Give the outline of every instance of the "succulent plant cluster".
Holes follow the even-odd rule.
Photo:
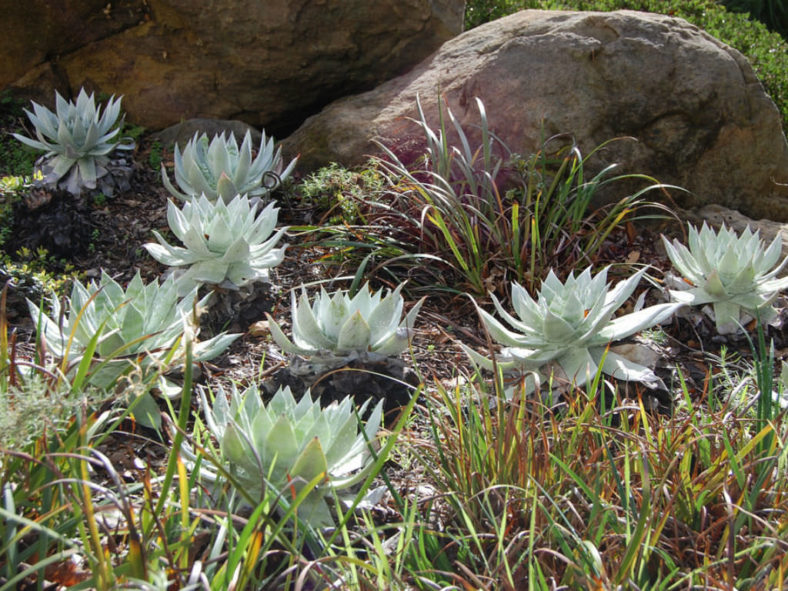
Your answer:
[[[463,349],[476,362],[487,369],[500,368],[503,372],[523,374],[547,369],[558,370],[562,377],[581,386],[601,368],[602,372],[616,378],[653,384],[657,379],[652,370],[608,349],[608,344],[665,321],[682,303],[658,304],[616,317],[616,312],[631,296],[645,272],[645,268],[611,288],[607,281],[607,267],[592,277],[590,267],[576,276],[572,272],[563,284],[551,270],[534,300],[520,284],[512,283],[512,305],[517,317],[511,315],[493,294],[492,299],[498,313],[511,328],[480,308],[478,312],[490,336],[504,347],[493,362],[463,344]],[[535,387],[532,379],[526,382],[529,388]]]
[[[298,517],[315,526],[330,526],[334,522],[325,498],[358,482],[365,477],[371,465],[369,445],[375,438],[381,422],[382,402],[374,408],[361,433],[352,400],[348,398],[321,408],[320,401],[313,401],[308,390],[297,403],[289,388],[279,389],[267,405],[263,404],[259,391],[254,385],[241,393],[234,385],[228,395],[222,390],[218,391],[212,406],[207,401],[205,393],[201,392],[207,427],[219,442],[222,455],[232,475],[254,501],[260,501],[270,492],[290,500],[317,478],[317,484],[298,506]],[[369,401],[360,408],[360,415],[366,410]],[[216,477],[207,472],[209,478]]]
[[[91,348],[93,339],[97,338],[94,354],[96,360],[90,378],[91,383],[100,387],[109,387],[121,374],[139,366],[145,371],[159,369],[163,371],[183,363],[184,352],[179,340],[188,326],[196,332],[193,315],[196,296],[196,289],[180,299],[174,279],[144,284],[138,272],[125,289],[104,272],[99,282],[93,281],[85,285],[75,281],[65,309],[57,299],[52,300],[52,315],[48,316],[33,302],[28,301],[29,310],[40,335],[55,358],[66,360],[68,368],[73,368]],[[212,359],[226,349],[239,335],[221,334],[202,342],[195,343],[193,350],[195,361]],[[177,354],[171,356],[171,349],[178,344]],[[205,306],[205,298],[196,305]]]
[[[766,249],[757,231],[753,233],[748,226],[740,236],[723,225],[717,233],[704,223],[700,231],[689,224],[688,248],[676,240],[671,242],[663,236],[663,242],[672,264],[683,277],[683,281],[674,282],[676,289],[670,291],[672,298],[687,305],[698,306],[712,304],[708,312],[715,320],[717,331],[721,334],[734,334],[752,318],[757,318],[763,323],[769,323],[777,313],[771,305],[781,290],[788,288],[788,277],[780,278],[776,277],[787,265],[788,257],[781,262],[782,240],[779,234]]]
[[[408,348],[416,317],[423,302],[419,301],[402,320],[404,301],[401,295],[402,284],[384,296],[383,290],[372,292],[367,283],[352,297],[345,290],[339,290],[331,295],[322,288],[317,298],[310,304],[306,289],[302,287],[300,298],[296,299],[295,291],[291,292],[292,340],[286,336],[277,322],[268,314],[269,325],[273,339],[285,352],[309,357],[313,365],[327,370],[339,366],[354,358],[381,359],[398,355]]]
[[[285,168],[280,149],[275,150],[273,138],[268,138],[263,134],[257,156],[252,158],[252,135],[247,131],[240,148],[233,134],[229,134],[229,138],[223,134],[214,136],[210,143],[207,135],[195,134],[181,152],[176,143],[174,156],[176,188],[171,182],[162,164],[162,178],[165,186],[172,195],[186,202],[200,195],[204,195],[210,201],[222,200],[228,202],[240,194],[261,198],[278,187],[291,173],[296,163],[295,158]]]
[[[226,203],[222,200],[212,201],[202,195],[184,203],[182,209],[170,201],[168,205],[168,221],[173,234],[182,242],[184,246],[171,246],[159,233],[154,231],[158,243],[149,243],[144,246],[154,258],[163,264],[181,268],[176,273],[179,293],[184,294],[201,284],[221,285],[230,289],[241,287],[253,282],[268,279],[270,268],[279,264],[283,259],[286,246],[276,247],[287,228],[281,228],[275,232],[279,210],[271,203],[258,212],[258,205],[245,196],[237,196]]]
[[[58,186],[77,196],[85,189],[96,189],[97,180],[108,174],[109,155],[115,150],[132,150],[135,143],[129,138],[119,138],[123,120],[120,116],[120,98],[111,97],[102,112],[96,105],[93,94],[88,95],[82,88],[75,103],[66,100],[56,91],[56,114],[33,101],[33,112],[24,109],[34,127],[36,139],[19,134],[12,134],[16,139],[32,148],[46,152],[39,164],[43,177],[43,185],[53,187]],[[109,183],[101,188],[105,193],[111,191],[113,185]]]

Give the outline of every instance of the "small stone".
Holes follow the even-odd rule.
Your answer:
[[[269,325],[267,320],[262,320],[252,323],[249,327],[248,332],[251,336],[258,337],[264,337],[270,334]]]

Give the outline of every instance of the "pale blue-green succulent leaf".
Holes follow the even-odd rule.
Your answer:
[[[304,349],[295,345],[287,336],[273,318],[267,312],[266,314],[269,325],[269,330],[274,341],[284,352],[289,353],[306,354],[311,351],[308,349]]]
[[[605,351],[605,348],[600,347],[598,348],[593,348],[589,350],[592,357],[597,364],[602,363],[602,371],[606,374],[619,380],[632,381],[643,383],[647,385],[651,385],[660,382],[655,373],[649,368],[633,361],[612,351]]]
[[[535,364],[531,363],[529,357],[533,350],[522,349],[506,348],[494,361],[480,354],[471,348],[464,344],[460,343],[461,348],[471,359],[475,364],[484,369],[493,371],[495,367],[505,372],[518,371],[523,371],[531,367],[535,367]],[[520,352],[521,355],[511,354],[515,352]]]
[[[139,399],[134,406],[133,416],[136,422],[145,427],[159,431],[161,430],[161,416],[159,407],[152,395],[148,391],[139,395]]]
[[[624,339],[646,329],[663,323],[675,314],[678,309],[684,304],[680,302],[674,303],[658,304],[612,319],[591,341],[598,344]]]
[[[545,311],[542,321],[542,330],[544,340],[549,343],[569,345],[577,335],[576,332],[576,327],[562,317],[555,314],[549,309]]]
[[[327,479],[328,477],[328,467],[325,455],[322,446],[318,437],[312,437],[295,460],[289,473],[292,478],[302,478],[305,482],[309,482],[317,476],[322,475]]]
[[[310,306],[306,291],[303,287],[299,303],[291,306],[293,331],[295,341],[305,353],[336,348],[336,340],[331,335],[327,334],[318,318],[319,308],[317,310]],[[327,294],[321,290],[320,300],[327,299]],[[295,304],[294,295],[290,301]]]
[[[729,300],[727,301],[717,301],[713,302],[713,309],[717,331],[721,334],[730,334],[735,333],[738,329],[738,325],[741,319],[740,317],[741,307],[739,304]]]
[[[599,369],[591,354],[587,348],[572,348],[567,350],[559,357],[555,360],[565,373],[567,377],[574,386],[581,386],[593,379]]]
[[[529,339],[526,335],[519,334],[508,329],[493,316],[482,309],[477,307],[478,312],[488,332],[493,339],[504,346],[515,347],[525,347],[535,340],[533,337]],[[541,325],[533,328],[536,329],[541,329]],[[532,329],[529,333],[533,334],[536,331]]]
[[[220,449],[223,455],[229,462],[239,465],[245,470],[253,473],[260,470],[260,464],[255,455],[254,451],[251,447],[246,434],[242,432],[234,421],[229,421],[225,427],[223,435],[220,441]]]
[[[338,352],[343,353],[360,350],[364,350],[370,343],[371,331],[369,326],[359,310],[345,320],[338,335],[336,348]]]

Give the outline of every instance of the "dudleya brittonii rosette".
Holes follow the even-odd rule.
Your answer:
[[[172,246],[157,232],[153,232],[159,244],[149,243],[144,246],[152,256],[161,263],[176,267],[184,267],[175,272],[180,293],[187,293],[199,284],[211,284],[234,289],[256,281],[268,281],[270,269],[283,261],[286,245],[275,248],[287,228],[281,228],[275,232],[279,210],[271,203],[258,213],[256,204],[251,203],[247,197],[238,195],[228,203],[220,199],[213,202],[204,196],[187,201],[181,209],[171,201],[168,206],[168,221],[173,234],[183,243],[184,247]]]
[[[252,158],[252,136],[247,130],[240,149],[233,133],[228,138],[223,134],[217,135],[209,142],[207,135],[195,134],[181,152],[177,144],[174,151],[175,179],[180,191],[171,183],[165,169],[162,164],[162,179],[167,190],[175,197],[187,201],[202,194],[212,201],[219,199],[228,202],[238,194],[246,194],[252,198],[265,196],[290,175],[296,164],[297,157],[284,167],[280,148],[275,150],[273,138],[267,138],[263,132],[257,156]]]
[[[757,231],[753,233],[748,226],[740,236],[723,225],[718,233],[704,224],[700,232],[693,226],[689,224],[688,248],[676,240],[671,242],[663,236],[663,241],[670,260],[684,279],[672,282],[675,289],[669,291],[673,299],[684,304],[695,306],[712,305],[704,308],[705,312],[715,320],[717,331],[721,334],[732,334],[737,332],[753,318],[759,318],[762,323],[770,323],[776,316],[776,311],[771,305],[781,290],[788,288],[788,277],[778,278],[778,274],[785,268],[788,258],[781,262],[782,240],[779,234],[766,249]]]
[[[24,109],[35,129],[36,139],[13,133],[16,139],[32,148],[47,152],[37,164],[42,169],[44,185],[52,187],[57,185],[75,195],[79,195],[83,189],[96,189],[98,180],[109,173],[106,167],[110,154],[115,150],[132,150],[135,144],[131,138],[118,138],[124,120],[121,116],[120,98],[111,97],[102,111],[95,104],[94,96],[81,89],[76,102],[67,101],[56,91],[56,114],[33,101],[33,112]],[[107,184],[101,189],[108,195],[111,191],[113,184]]]
[[[141,368],[143,377],[154,370],[164,371],[184,362],[185,352],[181,340],[186,329],[196,332],[198,325],[194,316],[194,308],[205,306],[207,298],[196,301],[197,293],[195,289],[180,299],[173,279],[145,284],[138,272],[125,289],[107,274],[103,272],[100,281],[93,281],[85,285],[75,281],[66,309],[62,308],[59,298],[52,299],[52,317],[45,315],[37,304],[28,301],[31,316],[38,327],[39,334],[45,341],[48,350],[58,359],[66,359],[68,368],[72,369],[92,347],[93,340],[97,337],[93,354],[96,359],[95,368],[89,376],[90,383],[102,387],[109,387],[125,372],[137,367]],[[193,349],[194,361],[209,360],[223,352],[239,335],[223,333],[204,341],[195,343]],[[178,345],[177,351],[173,354],[172,347]]]
[[[416,317],[424,300],[420,300],[401,320],[404,303],[401,284],[384,296],[384,291],[371,292],[367,283],[351,298],[346,291],[340,290],[330,295],[322,288],[317,298],[310,304],[306,289],[302,287],[301,296],[297,301],[295,291],[291,292],[292,332],[293,340],[289,339],[272,317],[268,315],[270,329],[273,338],[283,351],[309,357],[313,365],[325,370],[340,366],[353,358],[382,359],[398,355],[408,348]]]
[[[355,414],[352,399],[348,397],[322,408],[319,401],[313,401],[308,390],[297,403],[289,388],[279,389],[267,405],[263,404],[258,389],[253,386],[240,393],[234,385],[228,395],[220,388],[211,407],[201,391],[207,427],[218,441],[228,470],[254,502],[262,501],[267,492],[272,500],[281,494],[289,501],[307,485],[317,479],[317,484],[298,507],[298,516],[312,525],[320,527],[333,525],[333,520],[325,499],[363,479],[371,467],[370,445],[374,442],[382,416],[382,401],[375,406],[361,432],[357,416],[364,415],[368,402]],[[217,475],[206,469],[202,474],[209,480],[217,480]]]
[[[602,372],[617,379],[642,382],[650,386],[660,383],[653,371],[608,347],[611,342],[626,338],[642,330],[656,325],[668,319],[681,304],[675,303],[659,304],[614,317],[615,313],[629,298],[646,272],[645,268],[611,288],[607,282],[607,267],[592,277],[590,267],[577,276],[572,272],[563,284],[551,270],[543,282],[537,298],[533,299],[521,285],[512,283],[512,305],[518,317],[510,315],[496,297],[491,296],[497,312],[512,328],[507,327],[488,312],[478,309],[481,318],[492,339],[504,346],[496,358],[496,364],[463,344],[465,352],[482,367],[492,370],[495,365],[506,374],[524,374],[526,392],[534,388],[533,372],[554,375],[580,386],[596,374],[601,363]]]

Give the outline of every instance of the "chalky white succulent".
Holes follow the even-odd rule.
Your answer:
[[[369,443],[374,441],[379,428],[382,414],[382,401],[375,406],[361,433],[352,400],[349,396],[322,409],[319,401],[313,401],[308,390],[297,403],[289,388],[279,389],[267,405],[263,404],[258,387],[252,386],[241,394],[234,384],[228,396],[221,388],[217,393],[214,402],[210,407],[203,390],[201,394],[208,429],[219,442],[221,452],[229,471],[254,501],[262,501],[266,493],[281,494],[288,500],[317,478],[317,485],[297,508],[299,518],[317,527],[333,525],[333,520],[325,498],[362,480],[371,468]],[[209,480],[218,478],[214,473],[203,472]],[[363,415],[368,405],[369,401],[360,408],[359,416]]]
[[[296,300],[295,289],[291,294],[292,331],[293,339],[289,339],[272,317],[268,315],[269,325],[273,339],[285,352],[307,356],[313,364],[327,368],[337,367],[352,358],[382,359],[398,355],[408,348],[416,317],[424,300],[420,300],[401,321],[404,301],[401,295],[402,284],[384,296],[382,290],[371,292],[367,283],[351,298],[347,291],[339,290],[330,296],[322,287],[318,297],[310,304],[306,289],[302,287],[300,299]]]
[[[491,369],[496,365],[505,373],[528,373],[549,367],[576,385],[582,385],[601,368],[602,372],[618,379],[642,382],[650,386],[659,382],[652,370],[607,347],[610,343],[625,338],[667,320],[681,304],[676,303],[658,304],[616,317],[616,312],[630,297],[646,271],[642,269],[629,278],[618,283],[611,289],[607,281],[607,267],[592,277],[590,266],[576,277],[572,272],[563,284],[551,270],[543,283],[535,301],[520,284],[512,283],[512,305],[518,317],[510,315],[496,297],[491,296],[497,312],[512,328],[507,327],[491,314],[477,307],[482,320],[491,337],[504,347],[496,358],[496,363],[463,344],[463,348],[473,360],[484,368]],[[531,380],[526,382],[529,390],[535,386]]]
[[[135,143],[129,138],[118,138],[124,120],[120,115],[121,98],[111,97],[102,112],[96,106],[93,93],[89,95],[82,88],[75,102],[67,101],[56,91],[56,114],[33,101],[33,112],[24,109],[35,129],[36,139],[13,133],[16,139],[32,148],[46,152],[40,165],[44,184],[50,186],[59,185],[76,196],[85,188],[95,190],[97,179],[108,173],[105,167],[109,160],[109,154],[115,150],[132,150]]]
[[[180,294],[187,293],[199,284],[221,285],[232,289],[269,278],[269,269],[282,262],[287,244],[275,249],[287,228],[281,228],[275,232],[279,210],[271,203],[257,213],[258,204],[254,204],[245,196],[237,196],[226,204],[223,200],[211,201],[203,195],[183,204],[182,210],[171,201],[168,205],[168,220],[171,231],[185,246],[171,246],[159,233],[154,231],[158,244],[150,243],[143,245],[155,259],[166,265],[183,268],[176,271]]]
[[[223,134],[214,136],[210,143],[207,135],[196,133],[181,152],[177,144],[174,151],[175,179],[180,191],[171,182],[162,164],[162,179],[167,190],[174,196],[186,202],[199,195],[204,195],[212,202],[220,198],[227,203],[240,193],[253,197],[262,197],[277,188],[291,173],[297,161],[297,157],[284,167],[280,148],[275,150],[273,138],[269,138],[263,133],[257,157],[252,158],[252,135],[247,131],[240,147],[232,133],[228,138]]]
[[[672,298],[679,302],[694,306],[712,304],[708,314],[715,319],[717,331],[721,334],[734,334],[752,318],[759,318],[762,323],[769,323],[776,315],[776,311],[771,305],[781,290],[788,288],[788,277],[777,278],[788,262],[788,257],[781,262],[782,240],[779,234],[766,249],[757,232],[752,232],[748,226],[740,236],[723,225],[717,233],[705,223],[700,231],[689,224],[688,248],[676,240],[671,242],[663,236],[663,241],[668,255],[673,265],[685,281],[674,282],[677,288],[670,291]]]
[[[196,289],[182,298],[178,297],[177,288],[173,279],[145,284],[138,272],[125,289],[104,272],[99,282],[92,281],[86,285],[75,281],[65,310],[57,298],[52,300],[52,313],[49,317],[33,302],[27,301],[31,316],[46,344],[47,349],[55,358],[67,360],[67,365],[72,368],[81,360],[97,334],[98,338],[94,354],[96,362],[89,381],[96,386],[105,387],[112,385],[119,376],[133,368],[141,367],[143,371],[172,368],[184,363],[185,350],[178,341],[187,329],[197,332],[193,311],[197,294]],[[239,335],[223,333],[205,341],[193,343],[194,361],[209,360],[223,352]],[[208,299],[204,297],[195,307],[203,307]],[[170,356],[172,347],[178,343],[176,355]]]

